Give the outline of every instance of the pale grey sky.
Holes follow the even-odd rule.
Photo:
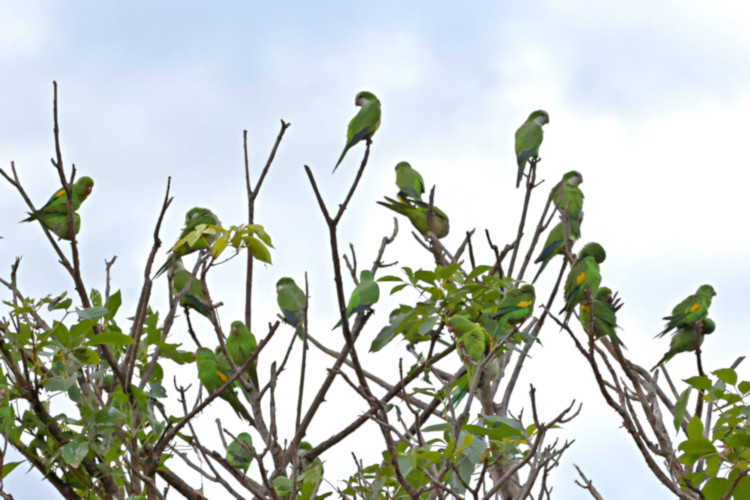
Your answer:
[[[366,88],[376,93],[383,104],[383,123],[375,138],[370,164],[341,231],[341,241],[355,243],[361,263],[372,260],[376,243],[390,228],[391,214],[374,203],[393,190],[393,165],[408,160],[436,187],[440,207],[450,215],[452,232],[446,243],[455,246],[468,228],[490,228],[496,241],[512,240],[523,196],[514,187],[513,133],[530,111],[542,107],[550,113],[539,171],[551,187],[565,171],[576,168],[584,174],[585,212],[583,239],[602,242],[610,258],[601,266],[606,284],[620,292],[626,304],[619,315],[632,359],[650,367],[666,349],[668,342],[651,339],[672,307],[706,281],[719,292],[710,311],[719,329],[704,345],[708,369],[723,368],[750,348],[744,328],[750,320],[749,233],[740,228],[748,178],[746,118],[750,109],[750,17],[744,2],[635,2],[380,2],[368,5],[328,0],[309,6],[291,2],[173,3],[3,2],[0,15],[0,167],[15,161],[26,187],[39,204],[58,186],[52,168],[51,81],[58,80],[64,158],[97,183],[82,211],[81,239],[88,285],[103,288],[103,259],[118,255],[112,278],[124,295],[121,324],[135,304],[157,210],[170,174],[175,198],[161,234],[167,242],[177,234],[187,208],[208,205],[229,225],[245,221],[241,131],[248,128],[252,165],[258,172],[284,119],[292,123],[261,195],[257,218],[274,239],[274,264],[258,272],[255,329],[260,332],[276,312],[273,285],[280,276],[309,274],[321,332],[334,322],[325,229],[301,165],[310,164],[330,205],[338,202],[352,178],[363,148],[354,148],[334,177],[329,173],[342,148],[355,93]],[[585,402],[582,415],[559,434],[576,440],[554,477],[558,499],[584,496],[572,482],[577,462],[608,499],[669,497],[652,478],[612,412],[606,407],[569,339],[550,327],[526,372],[526,381],[538,385],[542,407],[550,416],[574,397]],[[24,292],[35,296],[71,288],[36,226],[15,223],[25,215],[22,201],[6,183],[0,187],[0,273],[6,276],[15,255],[24,255],[20,276]],[[404,230],[389,259],[402,253],[401,265],[430,266]],[[216,270],[211,281],[216,290],[234,286],[243,264],[234,262]],[[391,362],[405,352],[401,343],[369,357],[370,367]],[[242,313],[239,301],[223,296],[222,321],[227,324]],[[341,458],[325,456],[327,470],[351,473],[349,454]],[[37,487],[19,468],[5,482],[19,488]],[[388,314],[382,304],[362,344],[369,343]],[[676,359],[674,373],[690,374],[692,364]],[[154,305],[166,295],[165,283],[160,282]],[[526,403],[525,391],[518,391],[517,408]],[[480,245],[479,258],[490,259],[490,253]]]

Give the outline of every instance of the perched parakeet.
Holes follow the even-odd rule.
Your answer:
[[[502,326],[504,331],[508,329],[508,325],[515,325],[530,317],[532,315],[535,299],[535,290],[532,285],[526,284],[519,288],[508,291],[498,305],[498,309],[493,317],[497,319]]]
[[[367,270],[363,270],[360,275],[359,283],[355,288],[352,293],[349,300],[346,311],[347,317],[351,317],[353,314],[367,311],[371,309],[372,305],[378,301],[379,297],[379,287],[371,271]],[[339,320],[334,329],[340,326],[342,322]]]
[[[532,282],[533,284],[537,280],[541,273],[553,257],[563,252],[564,231],[562,223],[558,223],[550,232],[545,243],[542,251],[533,263],[542,263]],[[571,242],[575,240],[577,238],[571,238]]]
[[[206,317],[213,322],[213,317],[211,311],[211,305],[206,296],[203,290],[203,284],[196,276],[190,285],[189,290],[181,300],[184,305],[195,310]],[[178,258],[174,272],[170,279],[172,293],[176,295],[182,291],[187,285],[192,276],[190,272],[186,270],[181,260]]]
[[[63,187],[56,191],[45,205],[41,208],[28,214],[30,216],[20,222],[27,222],[54,214],[67,215],[68,211],[67,206],[67,201]],[[71,185],[71,193],[72,209],[74,212],[78,210],[81,204],[88,196],[92,192],[94,181],[89,177],[82,177]]]
[[[542,126],[549,122],[549,114],[541,109],[531,113],[525,122],[518,129],[515,134],[515,150],[517,158],[518,169],[517,184],[518,188],[522,179],[526,163],[532,157],[536,158],[543,139],[543,133]]]
[[[452,329],[456,336],[456,346],[467,370],[469,386],[472,382],[477,369],[477,364],[481,362],[486,353],[486,348],[490,341],[490,336],[484,328],[467,317],[462,315],[452,315],[447,322],[451,330]]]
[[[427,214],[430,205],[416,201],[412,204],[402,203],[391,198],[385,197],[388,203],[380,201],[376,202],[400,214],[407,216],[417,230],[425,237],[427,237],[429,226]],[[432,219],[433,225],[433,231],[436,237],[440,239],[448,235],[450,229],[448,216],[441,210],[437,207],[433,205],[433,215]]]
[[[232,376],[231,371],[231,367],[225,357],[221,353],[217,354],[206,348],[199,348],[196,353],[196,359],[198,370],[198,377],[204,387],[211,393],[215,391],[225,383]],[[251,425],[254,423],[246,408],[241,404],[231,385],[222,391],[219,396],[230,404],[238,416],[248,421]]]
[[[221,223],[216,215],[206,208],[195,207],[188,211],[185,218],[185,225],[177,241],[180,245],[170,248],[170,254],[163,266],[156,273],[155,278],[159,276],[169,268],[175,260],[195,251],[206,249],[210,247],[217,237],[216,233],[212,231],[203,232],[200,237],[191,244],[186,241],[179,242],[202,224],[220,226]]]
[[[348,150],[361,140],[372,137],[379,127],[381,122],[381,107],[380,102],[373,93],[362,91],[357,94],[355,101],[355,105],[361,108],[349,124],[347,135],[347,142],[336,165],[333,170],[334,173],[340,164]]]
[[[292,278],[285,277],[278,280],[276,285],[277,295],[277,301],[282,312],[284,318],[288,323],[296,328],[296,332],[301,338],[303,333],[304,309],[306,306],[306,298],[305,294],[296,284]]]
[[[72,236],[70,233],[67,214],[51,214],[43,215],[41,214],[36,217],[41,223],[61,239],[67,240],[71,240]],[[81,222],[79,214],[75,213],[73,214],[74,230],[74,234],[78,234]]]
[[[654,370],[669,360],[677,354],[682,352],[695,351],[703,342],[704,336],[715,331],[715,322],[707,317],[702,320],[702,329],[699,341],[696,342],[697,335],[694,326],[685,326],[676,331],[672,337],[670,343],[670,347],[668,351],[652,369]]]
[[[421,195],[425,192],[423,177],[415,170],[411,166],[408,162],[400,162],[395,166],[396,176],[396,183],[399,189],[398,197],[406,203],[408,203],[408,198],[422,202]]]
[[[604,335],[609,336],[612,340],[622,345],[624,343],[616,336],[616,330],[618,327],[616,323],[616,312],[622,307],[622,303],[612,295],[612,291],[606,287],[600,287],[594,296],[593,309],[593,336],[598,339]],[[588,304],[581,303],[579,313],[579,319],[584,329],[588,332],[590,329],[590,309]]]
[[[564,174],[563,178],[553,189],[550,196],[557,210],[559,210],[567,222],[571,239],[577,239],[581,237],[580,226],[583,214],[582,209],[584,195],[578,186],[583,182],[582,174],[574,170]]]
[[[603,248],[599,244],[591,242],[585,245],[578,256],[569,273],[565,285],[565,297],[566,305],[560,312],[566,312],[565,323],[567,323],[576,305],[582,302],[585,298],[585,290],[588,288],[593,297],[595,297],[601,280],[601,276],[599,270],[599,266],[606,258],[606,254]]]
[[[668,321],[664,330],[656,336],[661,337],[673,329],[684,327],[692,328],[696,321],[705,319],[713,297],[716,293],[711,285],[705,284],[698,288],[696,294],[690,296],[674,307],[671,315],[663,318]]]
[[[234,321],[231,325],[230,333],[226,341],[226,349],[229,356],[237,367],[241,367],[253,353],[257,347],[257,343],[255,337],[246,327],[242,321]],[[249,376],[256,389],[259,389],[257,370],[257,357],[247,368],[245,373]]]

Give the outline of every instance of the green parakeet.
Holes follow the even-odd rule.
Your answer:
[[[549,117],[548,113],[542,110],[537,110],[529,115],[528,119],[518,128],[515,134],[515,150],[517,158],[518,169],[517,182],[517,187],[519,187],[522,179],[526,163],[532,157],[536,158],[543,139],[543,133],[542,126],[549,122]]]
[[[588,243],[581,251],[571,269],[566,280],[565,287],[565,297],[566,305],[560,312],[566,312],[565,323],[567,323],[576,305],[582,302],[585,298],[585,290],[588,288],[593,297],[595,297],[601,280],[601,276],[599,270],[599,266],[606,258],[606,254],[603,248],[597,243]]]
[[[276,285],[277,295],[277,301],[286,322],[295,327],[297,333],[301,339],[303,332],[304,310],[306,306],[306,298],[305,294],[296,284],[292,278],[285,277],[278,280]]]
[[[600,287],[594,296],[593,309],[593,333],[595,338],[599,338],[605,335],[609,336],[612,340],[622,345],[624,343],[616,336],[616,330],[618,327],[616,323],[616,313],[622,306],[620,300],[613,296],[611,290],[606,287]],[[588,304],[580,303],[579,319],[584,329],[588,332],[590,329],[590,309]]]
[[[702,345],[705,335],[715,332],[715,322],[707,317],[703,319],[702,329],[699,341],[696,342],[697,335],[694,326],[686,326],[679,329],[672,337],[670,343],[670,347],[668,351],[652,369],[652,371],[668,361],[677,354],[684,352],[693,351],[697,350],[698,346]]]
[[[422,202],[414,201],[414,205],[403,203],[393,199],[386,197],[385,198],[388,203],[379,201],[377,203],[409,218],[415,228],[426,238],[429,228],[427,213],[429,205]],[[437,207],[433,205],[433,215],[432,219],[433,225],[433,231],[436,237],[440,239],[448,235],[450,229],[448,216],[441,210]]]
[[[231,325],[230,333],[226,341],[226,349],[228,354],[237,367],[242,366],[257,348],[257,343],[255,337],[246,327],[242,321],[234,321]],[[245,373],[249,376],[256,389],[259,389],[257,370],[257,357],[247,368]]]
[[[545,243],[542,251],[533,263],[542,263],[532,282],[533,284],[537,280],[541,273],[553,257],[563,252],[564,231],[562,223],[558,223],[550,232]],[[577,238],[571,238],[571,242],[575,240]]]
[[[179,242],[202,224],[220,226],[221,222],[215,214],[206,208],[195,207],[188,211],[185,218],[185,224],[178,239],[176,244],[169,251],[171,252],[165,263],[156,273],[155,278],[159,276],[169,268],[176,259],[179,259],[188,254],[199,250],[208,249],[213,243],[217,237],[216,233],[212,231],[203,232],[200,237],[191,244],[186,241]]]
[[[211,313],[211,305],[206,296],[203,290],[203,284],[196,276],[190,285],[189,290],[181,300],[184,305],[195,310],[206,317],[213,322],[213,317]],[[171,289],[173,294],[176,295],[184,289],[192,276],[190,272],[186,270],[181,260],[178,258],[174,272],[174,275],[170,276]]]
[[[45,215],[38,215],[37,218],[46,227],[61,239],[67,240],[71,240],[72,236],[70,233],[67,214],[49,214]],[[74,234],[78,234],[81,222],[79,214],[74,213]]]
[[[535,299],[535,290],[532,285],[526,284],[519,288],[508,291],[498,305],[498,309],[493,316],[503,326],[503,331],[507,330],[507,325],[515,325],[530,317],[533,311]]]
[[[408,198],[422,202],[421,195],[425,192],[423,177],[415,170],[411,166],[408,162],[400,162],[395,166],[396,176],[396,183],[399,189],[399,193],[398,197],[406,203],[408,203]]]
[[[232,376],[231,367],[223,354],[216,354],[208,348],[199,348],[196,353],[196,359],[198,370],[198,377],[204,387],[211,393],[215,391],[225,383]],[[234,410],[236,414],[247,421],[253,426],[254,422],[247,410],[240,402],[233,388],[229,386],[222,391],[219,396],[230,404]]]
[[[456,345],[462,360],[466,368],[468,376],[468,385],[470,387],[477,369],[477,365],[482,361],[486,353],[486,348],[490,340],[490,336],[484,328],[463,315],[452,315],[447,322],[451,330],[452,329],[456,336]]]
[[[661,337],[673,329],[684,327],[692,328],[696,321],[705,319],[713,297],[716,293],[711,285],[705,284],[698,288],[696,294],[690,296],[674,307],[671,315],[663,318],[668,321],[664,330],[656,336]]]
[[[307,464],[297,476],[299,490],[300,500],[310,500],[314,498],[320,498],[315,495],[322,480],[324,472],[323,463],[320,458],[316,457]],[[301,441],[299,446],[298,453],[299,457],[304,457],[304,454],[314,449],[311,444],[305,441]]]
[[[41,208],[29,214],[30,216],[20,222],[26,222],[38,219],[41,217],[54,214],[67,215],[68,211],[67,206],[67,201],[64,188],[61,188],[54,193],[46,204]],[[92,192],[94,181],[89,177],[82,177],[71,185],[71,193],[72,209],[74,212],[78,210],[81,204],[88,196]]]
[[[333,170],[334,173],[349,149],[362,140],[372,137],[379,127],[381,122],[381,106],[380,102],[374,94],[366,91],[360,91],[355,98],[355,105],[361,108],[349,124],[347,135],[347,142],[336,165]]]
[[[578,186],[583,182],[582,174],[574,170],[564,174],[563,178],[553,189],[550,196],[556,207],[567,221],[571,239],[577,239],[581,237],[580,229],[580,225],[583,215],[582,208],[584,195]]]
[[[359,283],[355,288],[352,293],[349,300],[346,311],[347,317],[351,317],[353,314],[367,311],[371,309],[373,304],[377,302],[379,298],[379,287],[371,271],[367,270],[363,270],[360,275]],[[340,326],[342,322],[340,320],[333,329]]]

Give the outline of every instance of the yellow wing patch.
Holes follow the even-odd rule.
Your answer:
[[[228,377],[223,373],[217,370],[217,374],[223,383],[226,383],[228,379]]]
[[[696,303],[694,304],[685,310],[686,313],[692,313],[696,311],[700,306],[700,303]]]
[[[517,305],[517,307],[524,308],[528,307],[531,303],[532,305],[532,301],[528,300],[530,301],[520,301]]]
[[[588,305],[582,304],[581,304],[580,308],[581,312],[583,312],[588,313],[590,309]]]
[[[62,188],[61,189],[57,191],[54,195],[54,198],[58,198],[64,195],[65,194],[65,190],[66,189]]]
[[[585,271],[583,272],[582,272],[576,277],[576,281],[579,286],[583,281],[585,279],[586,275]]]

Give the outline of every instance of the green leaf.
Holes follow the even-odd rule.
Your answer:
[[[62,456],[63,460],[74,468],[77,468],[86,456],[89,450],[89,446],[86,442],[72,441],[62,447]]]
[[[104,317],[106,321],[111,321],[114,317],[118,310],[122,302],[121,298],[121,294],[119,290],[112,295],[111,294],[104,307],[108,310]]]
[[[702,376],[697,376],[689,378],[684,381],[689,384],[695,388],[701,390],[708,390],[711,388],[711,384],[710,380],[706,377]]]
[[[117,331],[108,330],[98,334],[92,335],[90,340],[85,345],[91,346],[105,344],[107,344],[118,347],[135,344],[135,341],[129,336]]]
[[[270,264],[272,263],[270,253],[268,249],[260,240],[253,238],[249,238],[247,242],[247,246],[250,252],[254,258],[263,262]]]
[[[704,428],[703,423],[699,417],[696,415],[691,418],[688,424],[687,428],[687,432],[688,436],[692,439],[702,438]]]
[[[93,320],[97,321],[108,313],[108,311],[105,307],[101,306],[94,306],[96,307],[85,308],[87,309],[77,310],[76,312],[81,320]]]
[[[675,405],[674,412],[674,420],[675,430],[679,429],[685,415],[687,405],[691,388],[686,388],[680,395]]]
[[[711,372],[715,375],[721,380],[730,385],[735,385],[737,381],[737,375],[735,371],[730,368],[725,369],[721,369]]]
[[[746,432],[736,432],[729,436],[725,441],[726,446],[734,448],[750,448],[750,435]]]
[[[224,250],[228,244],[228,236],[225,234],[218,238],[214,243],[211,250],[212,254],[214,258],[218,257]]]
[[[2,471],[0,475],[0,479],[3,479],[9,474],[19,465],[25,462],[21,461],[18,461],[20,462],[12,462],[3,464]]]
[[[102,298],[101,294],[98,290],[94,289],[92,289],[90,293],[90,295],[91,301],[94,306],[102,306]]]
[[[125,421],[127,417],[123,412],[111,406],[108,406],[96,412],[95,417],[95,421],[98,423],[113,424]]]
[[[72,347],[72,340],[71,335],[66,326],[59,322],[55,321],[53,327],[50,331],[50,335],[56,340],[64,347],[68,348]]]
[[[706,500],[718,500],[722,498],[731,485],[731,481],[725,478],[716,477],[708,480],[701,491],[703,494]]]
[[[750,392],[750,382],[746,381],[743,381],[739,383],[738,387],[742,394],[746,394]]]

